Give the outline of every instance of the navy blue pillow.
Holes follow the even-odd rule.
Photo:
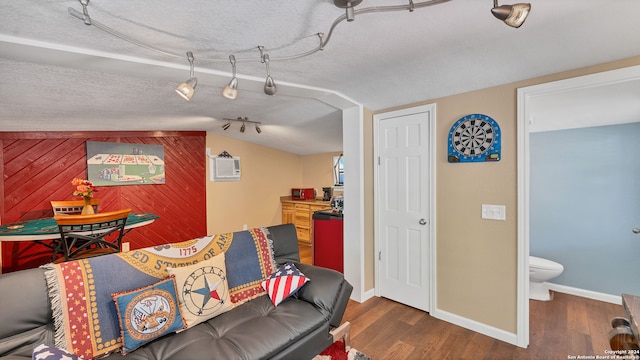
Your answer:
[[[131,291],[117,293],[112,295],[117,309],[123,344],[122,351],[123,355],[136,349],[144,344],[164,335],[185,328],[185,323],[181,314],[176,295],[176,285],[174,275],[166,279],[146,287]]]

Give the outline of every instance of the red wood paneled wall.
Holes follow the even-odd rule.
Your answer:
[[[86,141],[97,141],[164,145],[166,183],[161,185],[136,185],[99,187],[96,197],[100,199],[100,211],[108,211],[131,207],[132,212],[153,212],[161,217],[150,225],[132,230],[125,236],[124,241],[129,242],[132,249],[182,241],[206,235],[206,206],[205,201],[206,181],[205,132],[52,132],[48,133],[0,132],[0,193],[2,197],[0,204],[0,223],[5,224],[25,220],[53,216],[49,201],[79,199],[72,196],[73,187],[70,182],[74,177],[87,178],[86,155]],[[44,246],[29,242],[6,242],[2,243],[2,273],[35,267],[50,262],[51,252]]]

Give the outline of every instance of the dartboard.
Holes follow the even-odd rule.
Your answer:
[[[463,117],[454,123],[450,130],[448,138],[448,160],[450,163],[461,162],[473,162],[496,161],[500,160],[501,143],[500,129],[496,121],[487,115],[479,114],[472,114]]]

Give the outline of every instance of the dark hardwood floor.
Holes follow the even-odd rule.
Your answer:
[[[361,304],[350,300],[343,320],[351,322],[351,342],[353,347],[376,359],[568,359],[572,356],[606,355],[605,350],[610,350],[608,333],[611,329],[610,320],[617,316],[625,316],[622,306],[583,298],[560,293],[556,293],[554,299],[548,302],[530,300],[530,343],[527,350],[431,317],[428,313],[406,306],[384,298],[373,298]]]
[[[595,355],[606,356],[605,351],[610,349],[608,335],[611,328],[611,319],[618,316],[626,316],[622,306],[556,292],[552,301],[545,302],[530,300],[530,344],[526,349],[515,346],[434,318],[427,313],[384,298],[375,297],[363,303],[349,302],[344,318],[351,323],[351,345],[376,360],[399,359],[529,359],[568,359],[572,356],[595,359]],[[303,263],[311,263],[311,247],[300,245],[301,259]]]
[[[307,245],[301,244],[299,242],[299,251],[300,255],[301,263],[310,264],[312,264],[312,247]]]

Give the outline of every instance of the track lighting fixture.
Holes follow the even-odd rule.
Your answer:
[[[512,5],[506,5],[498,6],[498,0],[494,0],[494,6],[491,10],[492,14],[497,18],[501,20],[506,24],[510,26],[515,28],[519,28],[523,24],[527,17],[529,13],[531,8],[531,4],[527,3],[519,3]]]
[[[190,78],[186,81],[182,83],[176,88],[176,92],[181,96],[188,101],[191,99],[195,91],[197,84],[197,79],[194,73],[194,58],[193,54],[190,50],[187,54],[187,57],[190,64]]]
[[[407,10],[411,12],[418,8],[425,8],[445,3],[452,0],[424,0],[420,1],[410,0],[405,4],[366,7],[355,10],[355,7],[362,3],[362,0],[334,0],[334,5],[345,10],[345,15],[340,16],[334,20],[326,36],[323,32],[317,33],[319,43],[316,47],[297,54],[271,58],[264,51],[264,46],[258,46],[260,53],[260,61],[266,65],[267,75],[264,86],[264,93],[273,97],[277,92],[277,86],[270,74],[269,60],[291,60],[309,56],[325,49],[330,40],[336,26],[345,20],[349,22],[354,20],[356,14],[361,15],[371,13],[383,13]],[[178,58],[182,58],[183,55],[171,52],[142,42],[104,25],[89,16],[88,8],[89,0],[78,0],[82,7],[82,13],[70,7],[68,9],[69,14],[83,21],[87,25],[91,25],[113,36],[145,49],[154,51],[161,54]],[[510,26],[517,28],[523,24],[529,13],[532,6],[528,3],[519,3],[511,5],[498,6],[498,0],[494,0],[494,7],[490,10],[494,16]],[[186,53],[190,64],[190,78],[176,88],[176,92],[186,100],[190,100],[194,94],[197,82],[194,72],[194,54],[190,51]],[[236,59],[234,55],[229,55],[229,61],[232,66],[232,79],[222,92],[223,96],[229,99],[236,99],[238,91],[238,80],[236,74]],[[210,63],[225,62],[228,60],[221,58],[199,58],[199,62]],[[255,58],[239,58],[238,61],[255,61]],[[256,125],[256,132],[261,133],[260,128]],[[224,124],[225,131],[230,125]]]
[[[355,18],[355,14],[354,7],[358,5],[363,1],[361,0],[334,0],[334,5],[340,8],[345,8],[347,21],[350,22],[354,20]],[[413,6],[412,2],[410,6]]]
[[[229,55],[229,59],[232,66],[232,78],[228,85],[223,89],[222,95],[226,98],[233,100],[237,99],[238,89],[238,81],[236,75],[236,60],[234,55]]]
[[[264,91],[266,95],[272,96],[277,93],[277,88],[275,82],[271,76],[270,73],[269,63],[270,59],[269,60],[269,55],[264,53],[264,46],[258,46],[259,50],[261,54],[261,62],[265,63],[267,72],[267,76],[264,87]]]
[[[256,125],[255,126],[256,131],[259,135],[262,131],[259,125],[263,124],[261,122],[249,120],[248,117],[239,117],[234,119],[230,118],[224,118],[223,120],[227,121],[227,123],[226,123],[222,126],[223,130],[227,130],[230,126],[232,121],[233,122],[242,122],[242,124],[240,128],[240,133],[245,133],[246,129],[246,125],[247,123]]]

